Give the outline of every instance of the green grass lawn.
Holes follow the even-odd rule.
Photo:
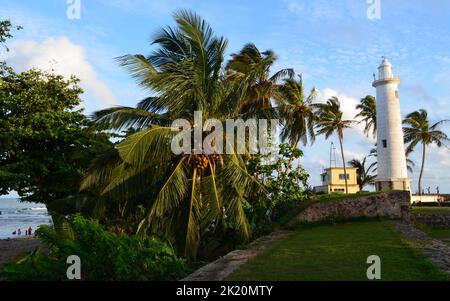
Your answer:
[[[447,228],[433,227],[427,225],[419,224],[414,225],[419,229],[426,233],[433,238],[440,239],[449,244],[450,244],[450,229]],[[426,207],[412,206],[412,214],[439,214],[450,215],[450,207]]]
[[[334,193],[318,195],[314,196],[313,199],[316,202],[324,202],[329,201],[340,200],[351,199],[366,196],[375,195],[381,193],[379,192],[360,192],[352,194],[338,193]]]
[[[429,213],[430,214],[434,213],[445,214],[450,214],[450,207],[428,207],[416,206],[412,206],[412,213],[420,213],[425,214]]]
[[[450,229],[446,228],[431,227],[431,226],[420,224],[416,224],[415,227],[421,230],[430,236],[434,238],[439,239],[449,244],[450,244]]]
[[[317,225],[303,225],[298,228],[288,237],[270,247],[254,259],[234,272],[227,280],[358,280],[367,280],[366,271],[369,266],[366,262],[368,255],[378,255],[381,259],[381,274],[382,280],[450,280],[448,276],[440,272],[427,258],[404,241],[393,227],[393,221],[364,221],[338,224],[334,225],[327,224]]]

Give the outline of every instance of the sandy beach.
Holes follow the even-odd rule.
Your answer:
[[[18,258],[19,256],[24,255],[32,251],[42,243],[36,238],[23,238],[19,238],[9,239],[0,240],[0,269],[2,269],[4,265]]]

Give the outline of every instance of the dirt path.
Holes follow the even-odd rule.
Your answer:
[[[447,244],[440,240],[432,238],[423,232],[416,228],[411,224],[400,221],[396,223],[396,228],[407,240],[411,241],[428,256],[434,264],[446,273],[450,274],[450,245]]]
[[[21,238],[19,239],[0,240],[0,269],[2,269],[4,265],[16,259],[20,256],[27,253],[33,251],[36,247],[40,245],[40,241],[34,238]]]
[[[248,248],[243,250],[237,250],[233,251],[211,263],[210,263],[194,272],[181,281],[219,281],[224,279],[242,265],[248,262],[252,258],[258,255],[261,251],[270,246],[277,241],[281,240],[291,233],[291,231],[281,230],[262,237],[249,244]]]

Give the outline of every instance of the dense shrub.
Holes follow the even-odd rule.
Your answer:
[[[300,202],[306,200],[309,195],[307,182],[309,175],[299,164],[295,165],[304,153],[297,148],[284,143],[279,144],[278,151],[266,154],[257,154],[252,157],[248,164],[249,171],[253,174],[264,187],[264,189],[253,189],[251,194],[247,195],[244,203],[244,207],[255,237],[269,232],[273,230],[273,223],[276,222],[287,213],[298,207]]]
[[[73,237],[62,239],[50,226],[41,226],[36,232],[38,236],[44,243],[44,248],[37,250],[30,255],[16,263],[7,265],[0,275],[9,280],[66,280],[67,261],[68,256],[73,255],[79,256],[81,260],[81,268],[82,280],[136,280],[140,281],[155,280],[174,280],[186,275],[185,261],[177,257],[173,249],[169,244],[152,237],[139,238],[134,236],[116,235],[105,230],[97,221],[86,219],[76,215],[71,221]]]

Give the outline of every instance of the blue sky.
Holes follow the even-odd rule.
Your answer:
[[[45,69],[53,69],[65,75],[74,73],[82,79],[84,105],[87,113],[114,104],[132,105],[145,96],[145,91],[140,90],[127,73],[114,62],[113,58],[128,53],[149,53],[151,36],[162,26],[173,25],[172,13],[181,7],[197,12],[209,22],[217,34],[227,37],[229,41],[228,54],[236,52],[246,43],[253,42],[262,50],[273,49],[280,57],[274,69],[290,67],[303,74],[308,90],[314,86],[320,91],[318,101],[323,101],[334,94],[340,98],[347,116],[351,118],[355,112],[354,107],[360,98],[376,92],[371,84],[382,55],[386,55],[394,65],[394,72],[401,77],[400,96],[403,115],[420,108],[427,109],[432,121],[450,118],[450,21],[450,1],[444,0],[425,1],[417,0],[381,0],[381,19],[370,20],[367,16],[368,5],[366,0],[329,1],[325,0],[221,1],[211,0],[207,1],[93,0],[81,0],[81,19],[71,21],[66,14],[68,6],[65,0],[29,1],[0,0],[0,19],[10,19],[15,23],[24,27],[9,44],[12,52],[0,55],[19,70],[35,66]],[[441,192],[450,192],[450,150],[431,147],[428,153],[423,184],[434,188],[439,185]],[[319,174],[322,168],[328,166],[330,141],[338,142],[333,138],[327,141],[320,137],[314,145],[304,148],[305,155],[301,163],[311,173],[311,185],[320,184]],[[359,127],[345,132],[346,159],[365,157],[374,143],[365,137]],[[415,188],[421,163],[418,150],[411,158],[417,163],[412,176]],[[442,128],[450,134],[450,125]]]

